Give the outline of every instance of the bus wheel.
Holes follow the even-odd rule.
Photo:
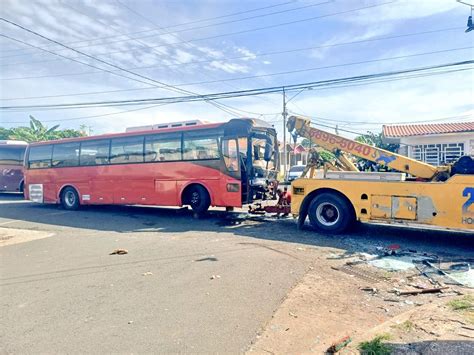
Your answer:
[[[314,198],[310,204],[308,212],[311,225],[319,230],[331,233],[341,233],[349,229],[349,227],[355,222],[355,217],[352,208],[344,198],[334,193],[322,193]]]
[[[188,201],[192,208],[194,212],[198,213],[202,213],[207,211],[210,205],[210,197],[207,191],[202,185],[196,185],[189,188],[187,192]]]
[[[65,210],[76,210],[78,209],[80,204],[78,192],[73,188],[71,187],[67,187],[62,191],[61,198],[61,204]]]

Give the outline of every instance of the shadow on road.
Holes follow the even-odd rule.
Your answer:
[[[327,235],[316,232],[308,226],[302,231],[297,231],[295,222],[292,218],[282,219],[250,215],[244,213],[213,210],[204,217],[199,219],[193,218],[192,211],[186,209],[134,206],[85,206],[77,211],[65,211],[54,205],[40,205],[22,201],[22,194],[0,194],[0,218],[12,219],[49,225],[125,233],[155,232],[166,233],[176,233],[193,231],[210,232],[227,232],[252,238],[304,244],[312,246],[332,247],[346,250],[348,253],[364,251],[369,246],[385,246],[391,244],[400,244],[402,247],[416,249],[420,252],[436,250],[442,251],[448,248],[450,253],[457,252],[474,255],[474,237],[467,233],[438,230],[426,230],[394,226],[363,224],[359,224],[352,233],[340,235]],[[14,224],[8,226],[14,229]]]

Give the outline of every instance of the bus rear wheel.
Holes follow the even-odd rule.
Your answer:
[[[341,233],[348,230],[355,223],[355,217],[352,208],[344,198],[334,193],[322,193],[314,198],[310,204],[308,212],[311,225],[321,231],[332,233]]]
[[[187,192],[187,200],[194,212],[199,213],[203,213],[207,211],[210,205],[210,197],[208,192],[203,186],[199,185],[195,185],[190,187]]]
[[[71,187],[65,187],[61,194],[61,204],[64,209],[69,210],[76,210],[78,209],[80,204],[78,192],[73,188]]]

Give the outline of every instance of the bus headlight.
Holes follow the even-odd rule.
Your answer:
[[[239,192],[240,188],[239,189],[239,184],[237,183],[228,183],[227,186],[227,191],[230,192]]]

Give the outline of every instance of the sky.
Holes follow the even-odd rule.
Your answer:
[[[167,1],[135,0],[0,0],[1,17],[88,55],[83,55],[0,20],[0,33],[12,38],[0,37],[0,98],[2,107],[169,97],[187,95],[176,91],[176,87],[197,94],[203,94],[287,85],[435,65],[473,59],[474,32],[464,33],[470,8],[454,0],[281,0],[264,1],[196,0]],[[325,125],[355,132],[381,131],[382,125],[409,122],[459,122],[474,121],[474,70],[463,71],[353,86],[307,90],[287,93],[289,114],[307,115]],[[0,110],[0,126],[13,127],[28,124],[30,114],[51,126],[57,124],[62,128],[77,128],[84,124],[95,134],[124,131],[126,127],[188,120],[225,121],[235,117],[256,117],[271,123],[282,133],[282,93],[221,100],[227,106],[222,110],[207,102],[182,103],[159,106],[135,106],[36,111],[30,109]],[[31,44],[34,48],[11,38]]]

